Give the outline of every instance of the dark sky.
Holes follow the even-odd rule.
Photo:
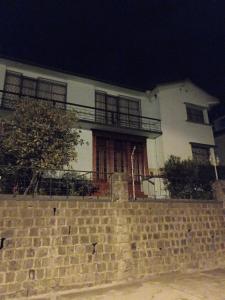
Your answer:
[[[42,1],[34,0],[0,0],[0,53],[12,57],[44,65],[62,69],[112,82],[142,89],[149,89],[158,83],[189,78],[214,95],[224,98],[225,94],[225,0],[101,0],[82,0],[46,0]]]

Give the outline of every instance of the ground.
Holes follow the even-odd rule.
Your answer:
[[[153,277],[148,280],[123,284],[115,286],[111,286],[102,288],[94,288],[88,291],[83,290],[78,292],[70,292],[66,294],[56,295],[47,299],[62,300],[143,300],[210,300],[225,300],[225,269],[218,269],[214,270],[195,273],[183,274],[174,273]],[[40,298],[40,300],[48,298]]]

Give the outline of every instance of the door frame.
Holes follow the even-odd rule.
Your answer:
[[[100,137],[105,138],[107,139],[106,144],[107,144],[109,148],[108,153],[109,157],[107,157],[107,168],[109,167],[110,170],[107,169],[107,173],[113,173],[114,165],[114,152],[113,141],[115,140],[119,140],[136,143],[143,143],[143,170],[145,177],[149,172],[148,168],[147,149],[147,144],[146,142],[147,138],[138,136],[122,134],[118,134],[114,132],[109,132],[94,130],[92,131],[93,141],[93,171],[95,172],[97,171],[97,167],[96,162],[97,157],[96,153],[97,149],[97,138]],[[130,163],[129,158],[131,154],[131,149],[129,149],[128,154],[128,168],[127,166],[128,174],[130,169],[129,167]]]

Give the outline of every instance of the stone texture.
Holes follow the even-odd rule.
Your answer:
[[[128,186],[127,175],[124,173],[113,173],[112,176],[112,200],[114,201],[123,202],[127,202],[128,200]]]
[[[225,181],[223,180],[218,180],[220,181],[215,181],[212,186],[213,188],[213,190],[214,198],[223,203],[223,207],[225,208]]]
[[[50,200],[40,198],[24,201],[22,197],[14,198],[4,196],[0,201],[0,239],[5,238],[0,254],[0,299],[26,297],[75,288],[87,287],[124,280],[145,278],[150,275],[175,271],[201,270],[225,266],[225,226],[224,210],[221,202],[162,202],[128,202],[124,201],[104,202],[79,201],[59,198]]]

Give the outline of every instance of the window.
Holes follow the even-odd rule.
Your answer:
[[[186,106],[187,114],[187,120],[192,122],[199,123],[205,123],[204,117],[204,113],[202,108],[200,108],[186,105],[188,106]]]
[[[66,84],[63,83],[40,78],[36,79],[24,76],[20,73],[13,72],[7,71],[5,79],[5,86],[4,91],[5,91],[3,99],[3,106],[6,108],[13,108],[20,95],[21,96],[28,96],[46,99],[50,100],[54,100],[62,102],[66,102]],[[63,107],[63,105],[56,103],[57,107]]]
[[[98,91],[96,94],[96,122],[109,125],[132,128],[140,128],[140,101],[135,99],[130,99],[123,97],[118,97],[106,94]]]
[[[206,145],[196,144],[192,144],[192,150],[193,160],[201,164],[209,164],[210,152],[210,146]]]

